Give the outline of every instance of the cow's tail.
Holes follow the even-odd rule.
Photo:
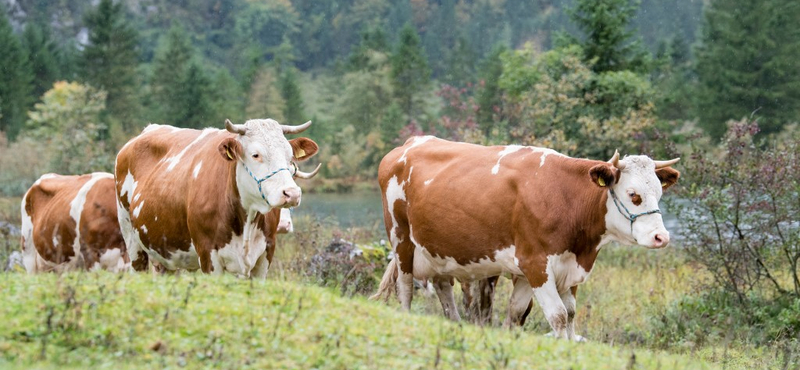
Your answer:
[[[368,299],[371,300],[377,300],[383,297],[387,303],[392,294],[395,291],[396,283],[398,277],[397,256],[390,261],[387,267],[380,284],[377,292]]]

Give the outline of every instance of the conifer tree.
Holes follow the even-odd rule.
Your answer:
[[[180,106],[184,88],[183,84],[187,76],[188,69],[194,52],[188,34],[179,26],[173,26],[162,39],[154,57],[153,74],[151,80],[154,101],[157,105],[155,109],[155,121],[160,123],[178,125],[188,124],[181,121],[185,116]]]
[[[0,119],[0,131],[4,131],[11,139],[15,138],[24,124],[26,113],[32,102],[32,87],[33,73],[30,67],[26,53],[18,38],[13,32],[6,15],[4,6],[0,4],[0,45],[0,111],[2,115]]]
[[[81,58],[81,67],[84,80],[93,87],[107,91],[107,106],[110,116],[121,123],[127,129],[132,129],[134,124],[139,122],[136,116],[138,105],[135,92],[137,84],[136,75],[136,69],[138,61],[138,36],[135,30],[128,24],[121,2],[115,4],[112,0],[101,0],[97,7],[87,13],[85,17],[85,23],[89,30],[89,43],[85,46]]]
[[[289,124],[299,124],[305,121],[303,102],[300,88],[297,81],[297,77],[294,68],[286,68],[281,75],[280,80],[280,84],[281,94],[286,104],[283,111],[283,115]]]
[[[430,81],[430,70],[424,53],[422,49],[419,35],[409,23],[400,32],[398,44],[395,52],[391,58],[391,75],[394,94],[405,114],[410,118],[414,118],[420,109],[421,104],[417,101],[419,93],[425,89]]]
[[[503,65],[501,57],[507,50],[505,46],[501,44],[496,46],[492,53],[481,62],[479,68],[479,88],[477,96],[477,101],[479,108],[477,115],[478,121],[478,125],[482,130],[487,137],[497,119],[497,111],[502,105],[502,91],[499,85],[499,81],[503,71]]]
[[[641,72],[646,72],[649,57],[639,38],[634,38],[634,33],[628,26],[635,15],[639,3],[638,0],[614,0],[577,0],[576,6],[570,10],[570,16],[585,36],[583,41],[573,40],[583,48],[586,61],[596,60],[592,68],[596,72],[630,70]]]
[[[203,128],[212,125],[208,121],[211,117],[211,104],[210,81],[198,63],[193,61],[188,66],[180,84],[180,88],[177,92],[177,96],[175,110],[177,111],[175,124],[183,127],[198,128]]]
[[[699,86],[696,97],[698,114],[701,126],[715,137],[721,137],[726,130],[725,121],[732,119],[740,119],[754,112],[763,131],[772,132],[779,130],[782,125],[800,119],[800,33],[797,28],[800,18],[800,4],[791,0],[781,0],[769,2],[756,2],[741,0],[719,0],[711,3],[706,12],[701,45],[696,49]]]
[[[49,26],[45,23],[40,24],[33,22],[29,22],[25,27],[23,34],[23,45],[28,56],[28,61],[34,74],[33,85],[33,96],[39,97],[52,88],[53,83],[60,75],[56,48],[51,38]]]

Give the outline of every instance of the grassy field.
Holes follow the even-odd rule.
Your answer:
[[[148,274],[73,273],[60,276],[53,274],[31,276],[15,273],[0,274],[0,287],[5,301],[0,308],[4,323],[0,329],[0,366],[55,368],[213,367],[218,368],[324,368],[328,369],[385,368],[522,368],[622,369],[627,368],[698,369],[715,367],[688,357],[598,343],[572,343],[523,332],[455,324],[437,316],[408,313],[362,298],[343,298],[331,290],[278,280],[250,281],[228,276],[220,277],[192,274],[154,277]]]

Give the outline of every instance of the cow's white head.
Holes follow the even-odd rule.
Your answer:
[[[659,206],[663,190],[675,184],[680,176],[679,171],[669,167],[678,162],[679,158],[667,161],[655,161],[646,156],[627,156],[621,160],[617,152],[607,164],[599,164],[590,169],[591,180],[598,186],[608,189],[607,210],[605,218],[607,232],[613,235],[620,243],[637,244],[650,248],[662,248],[668,245],[670,239],[669,234],[664,225]]]
[[[319,166],[311,173],[300,172],[294,162],[305,160],[316,154],[319,145],[307,138],[286,139],[284,135],[300,133],[310,126],[310,121],[298,126],[282,125],[271,119],[258,120],[249,120],[244,124],[233,124],[227,119],[225,123],[227,131],[238,135],[232,138],[225,139],[217,148],[224,159],[236,162],[236,181],[243,207],[249,211],[253,210],[264,214],[274,207],[291,207],[299,205],[301,200],[301,190],[294,181],[292,177],[311,178],[319,171]]]
[[[280,214],[280,219],[277,228],[277,233],[280,234],[293,233],[293,223],[291,215],[291,210],[288,208],[282,208]]]

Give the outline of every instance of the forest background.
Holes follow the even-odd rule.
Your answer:
[[[226,117],[239,124],[247,119],[269,117],[288,124],[315,122],[306,134],[320,144],[321,174],[302,188],[312,192],[346,192],[376,188],[377,165],[383,155],[412,135],[432,134],[449,139],[484,144],[517,144],[547,146],[572,156],[607,160],[617,148],[624,154],[645,154],[663,159],[681,156],[682,182],[665,200],[669,209],[679,215],[683,238],[678,259],[703,271],[697,293],[672,300],[660,315],[653,315],[647,330],[654,334],[642,340],[655,347],[684,350],[725,338],[746,346],[782,348],[794,362],[800,329],[800,281],[796,269],[800,258],[798,157],[800,88],[800,3],[789,0],[641,0],[226,0],[0,1],[0,196],[17,198],[43,173],[111,172],[116,151],[150,122],[193,128],[222,127]],[[726,323],[746,323],[732,331]]]

